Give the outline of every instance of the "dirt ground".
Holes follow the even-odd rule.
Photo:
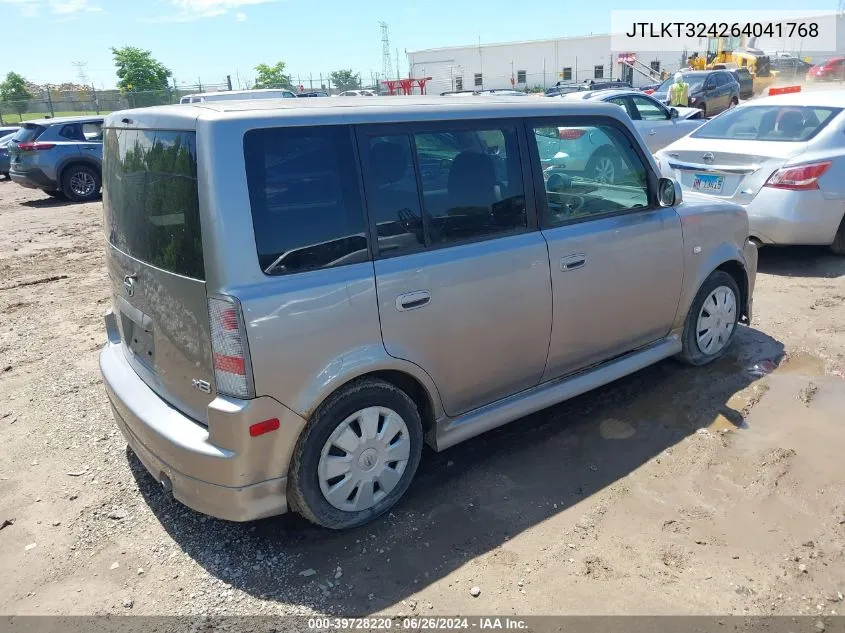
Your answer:
[[[728,356],[707,368],[688,368],[669,361],[439,454],[428,451],[409,496],[382,521],[345,534],[320,530],[291,515],[249,524],[228,523],[198,515],[168,498],[128,451],[111,417],[96,363],[105,336],[102,315],[108,305],[100,204],[65,204],[7,182],[0,182],[0,523],[0,613],[7,614],[481,614],[828,614],[845,611],[845,378],[845,261],[819,249],[762,249],[752,328],[741,328]]]

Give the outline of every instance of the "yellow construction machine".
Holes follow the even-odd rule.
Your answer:
[[[743,67],[747,68],[753,77],[754,93],[759,94],[775,83],[778,71],[771,70],[770,58],[754,46],[756,38],[751,38],[750,42],[745,35],[739,37],[728,37],[708,38],[708,45],[705,57],[701,57],[698,53],[694,53],[689,57],[688,62],[691,69],[698,70]]]

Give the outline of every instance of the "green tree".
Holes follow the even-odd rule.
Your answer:
[[[21,75],[9,71],[4,82],[0,82],[0,101],[10,106],[19,116],[22,120],[21,114],[26,111],[29,101],[33,96],[28,90],[25,79]]]
[[[111,49],[114,59],[118,80],[117,85],[123,93],[136,92],[163,91],[169,90],[168,79],[172,76],[172,72],[153,57],[150,51],[130,46]]]
[[[330,73],[330,78],[335,87],[341,92],[346,90],[359,89],[361,85],[360,75],[356,74],[350,69],[342,69]]]
[[[254,68],[258,73],[254,89],[275,88],[291,88],[292,85],[290,76],[283,73],[286,65],[281,60],[274,65],[260,64]]]

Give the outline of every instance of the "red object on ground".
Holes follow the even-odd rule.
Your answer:
[[[773,96],[783,94],[797,93],[801,91],[801,85],[796,85],[794,86],[772,87],[769,88],[768,93],[769,96]]]
[[[423,78],[410,78],[394,80],[385,80],[381,82],[387,87],[390,96],[397,94],[397,88],[401,90],[403,95],[409,95],[414,94],[414,90],[417,86],[421,92],[418,94],[425,94],[425,84],[433,78],[431,77],[427,77]]]

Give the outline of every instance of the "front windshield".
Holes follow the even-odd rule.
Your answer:
[[[683,77],[683,81],[689,85],[689,93],[699,90],[706,78],[706,75],[693,75],[685,74]],[[661,84],[657,91],[658,92],[668,92],[669,88],[674,82],[674,77],[670,77]]]

